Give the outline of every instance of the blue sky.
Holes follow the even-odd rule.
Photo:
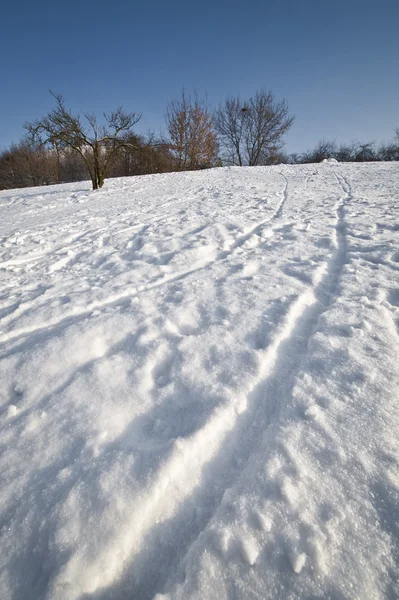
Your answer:
[[[5,147],[22,136],[24,120],[32,120],[45,114],[53,106],[49,88],[64,95],[67,105],[75,111],[103,112],[122,104],[126,109],[144,113],[138,131],[162,130],[166,103],[180,94],[183,87],[188,91],[195,89],[214,104],[230,95],[249,96],[258,88],[272,89],[278,99],[285,98],[297,119],[286,138],[286,150],[290,152],[307,150],[322,138],[349,141],[390,140],[399,121],[399,0],[355,0],[320,2],[309,0],[251,0],[243,1],[205,0],[201,3],[121,0],[70,0],[64,3],[43,1],[33,2],[24,0],[8,3],[2,9],[0,32],[2,87],[0,98],[0,147]]]

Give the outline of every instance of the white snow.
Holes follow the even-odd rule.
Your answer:
[[[3,600],[50,599],[177,599],[398,598],[399,590],[399,164],[343,164],[330,162],[320,165],[237,168],[108,180],[102,190],[94,192],[84,183],[0,192],[0,379],[0,596]]]

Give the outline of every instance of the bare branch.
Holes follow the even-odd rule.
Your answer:
[[[84,127],[79,116],[74,116],[65,106],[63,96],[50,91],[56,102],[55,108],[42,118],[30,123],[25,123],[25,127],[30,135],[39,138],[43,144],[56,145],[61,148],[69,148],[81,156],[88,168],[94,189],[102,186],[111,160],[118,150],[125,145],[124,136],[130,134],[134,125],[140,120],[141,116],[135,113],[126,113],[121,106],[105,116],[106,126],[100,126],[95,115],[90,113],[85,113],[84,116],[89,126],[89,131]]]
[[[196,93],[191,97],[187,97],[183,89],[181,98],[170,102],[167,107],[165,118],[170,138],[169,148],[174,150],[179,170],[204,168],[213,165],[217,156],[217,144],[216,135],[213,129],[213,124],[211,114],[206,103],[198,98]]]
[[[260,90],[247,101],[242,102],[239,97],[229,98],[219,106],[214,115],[215,127],[224,148],[226,157],[230,157],[230,161],[241,166],[245,164],[252,165],[266,164],[272,161],[272,157],[282,146],[282,137],[292,124],[294,119],[288,115],[288,108],[284,100],[280,102],[275,101],[272,91]]]

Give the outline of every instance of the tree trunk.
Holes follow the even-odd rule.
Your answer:
[[[99,157],[99,151],[100,151],[98,143],[96,142],[93,149],[93,161],[94,165],[93,184],[93,189],[98,189],[102,187],[103,181],[100,170]],[[94,184],[94,180],[95,182],[95,187]]]

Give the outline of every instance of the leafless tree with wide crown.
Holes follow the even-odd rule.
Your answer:
[[[219,105],[214,116],[214,124],[224,151],[226,162],[240,166],[247,165],[252,166],[273,163],[273,158],[282,147],[282,138],[294,122],[294,117],[289,115],[289,111],[285,100],[276,101],[273,92],[264,90],[256,91],[254,96],[243,102],[239,97],[228,97],[225,102]]]
[[[66,108],[62,95],[51,92],[56,102],[56,107],[41,119],[36,120],[32,123],[25,123],[25,127],[31,136],[35,137],[44,145],[51,145],[61,149],[69,148],[81,156],[89,172],[94,190],[102,187],[108,170],[113,158],[121,148],[133,145],[127,140],[134,126],[140,119],[142,115],[135,113],[127,113],[120,107],[108,114],[104,113],[105,124],[99,124],[95,115],[91,114],[84,114],[87,125],[83,124],[80,115],[74,115]]]

